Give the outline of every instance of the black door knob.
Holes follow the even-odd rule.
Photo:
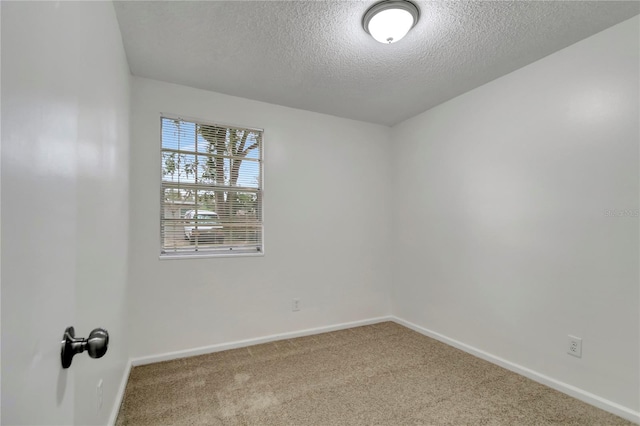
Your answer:
[[[99,358],[103,356],[106,352],[108,347],[109,337],[108,333],[105,329],[97,328],[92,331],[87,339],[86,348],[88,355],[92,358]]]
[[[107,351],[109,340],[109,335],[106,329],[101,328],[97,328],[92,331],[87,339],[79,338],[75,338],[75,331],[73,327],[68,327],[65,331],[61,345],[61,357],[62,367],[66,369],[70,366],[74,355],[86,351],[91,358],[101,358]]]

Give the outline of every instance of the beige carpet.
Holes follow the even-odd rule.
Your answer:
[[[387,322],[374,325],[265,344],[133,368],[116,425],[427,425],[632,425],[627,421],[394,323]]]

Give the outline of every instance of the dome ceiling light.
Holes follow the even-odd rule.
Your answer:
[[[418,21],[419,17],[419,10],[416,5],[408,1],[402,0],[388,0],[374,4],[364,15],[362,24],[365,31],[371,35],[376,40],[382,43],[387,44],[395,43],[404,37],[410,29],[414,27]]]

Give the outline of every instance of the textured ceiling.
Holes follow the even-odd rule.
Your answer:
[[[349,118],[388,125],[393,125],[467,91],[640,13],[640,2],[485,1],[416,1],[422,14],[418,24],[403,40],[391,45],[383,45],[372,39],[361,27],[362,16],[374,1],[237,1],[185,2],[130,1],[116,2],[115,6],[131,71],[135,75],[277,104]]]

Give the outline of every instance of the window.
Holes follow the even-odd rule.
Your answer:
[[[181,256],[259,253],[263,252],[262,195],[262,156],[263,134],[262,130],[183,120],[179,118],[161,117],[161,151],[162,171],[161,194],[161,256]]]

